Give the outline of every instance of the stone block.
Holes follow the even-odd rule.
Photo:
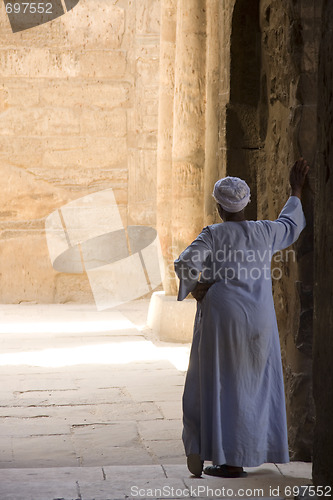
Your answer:
[[[48,86],[42,86],[39,83],[40,104],[44,106],[55,105],[61,107],[79,107],[85,109],[100,107],[98,108],[109,109],[131,106],[131,92],[130,85],[126,82],[113,83],[105,82],[92,82],[88,84],[87,80],[77,81],[58,81],[53,79],[48,81]]]
[[[52,78],[76,77],[79,73],[80,67],[78,59],[78,55],[71,51],[51,50],[49,48],[33,47],[31,48],[24,48],[14,49],[10,48],[0,51],[0,64],[2,68],[2,77],[11,77],[16,78],[20,77],[43,78],[54,77]]]
[[[287,464],[279,464],[278,467],[280,471],[285,477],[290,478],[305,478],[311,482],[312,478],[312,462],[291,462]]]
[[[105,465],[125,465],[138,464],[143,462],[147,464],[152,463],[150,456],[145,450],[138,438],[137,428],[135,422],[125,422],[127,423],[113,422],[115,423],[100,425],[74,427],[72,437],[77,454],[80,459],[80,463],[84,466]]]
[[[143,149],[149,149],[155,151],[156,151],[157,147],[157,131],[153,130],[155,131],[150,131],[142,132],[136,135],[135,138],[136,139],[138,148]]]
[[[21,392],[17,394],[16,402],[16,406],[28,406],[33,405],[42,407],[55,406],[66,406],[84,404],[108,403],[114,401],[129,401],[129,397],[124,396],[120,388],[102,388],[104,389],[84,390],[86,391],[78,390],[52,391],[48,392],[42,391],[33,391]],[[75,360],[75,356],[81,356],[77,354],[75,348],[69,350],[64,349],[60,349],[56,352],[50,353],[47,359],[47,354],[42,353],[39,357],[35,355],[32,362],[40,366],[48,366],[48,362],[53,366],[70,366],[74,361],[74,366],[79,363]],[[81,354],[82,364],[86,363]],[[29,354],[24,357],[29,360]]]
[[[134,151],[136,150],[130,152],[129,163],[129,202],[132,204],[149,200],[154,200],[156,196],[156,168],[157,158],[156,151],[150,150],[144,150]]]
[[[112,421],[144,421],[150,419],[158,419],[162,418],[161,412],[156,404],[152,402],[138,402],[137,404],[133,402],[119,402],[121,401],[108,404],[99,404],[96,413],[97,421],[111,422]]]
[[[7,436],[14,438],[42,435],[70,435],[70,425],[62,419],[57,419],[53,418],[51,422],[47,417],[41,417],[39,418],[32,418],[28,419],[16,418],[1,418],[0,421],[1,425],[0,432],[1,441]]]
[[[150,37],[142,37],[135,39],[137,40],[135,54],[137,60],[147,61],[148,60],[158,60],[160,55],[160,45],[158,36]]]
[[[158,498],[162,498],[163,494],[163,499],[170,498],[174,499],[186,498],[186,492],[184,497],[178,496],[185,488],[183,483],[180,479],[178,480],[162,478],[154,479],[149,472],[143,473],[138,480],[132,480],[131,473],[127,478],[119,479],[118,474],[118,470],[114,468],[114,475],[112,480],[107,480],[103,482],[89,484],[86,482],[79,482],[83,500],[110,500],[125,499],[133,500],[140,497],[140,500],[146,500]],[[142,467],[138,467],[139,472]],[[177,491],[177,497],[174,495]]]
[[[139,2],[137,2],[136,11],[136,34],[158,34],[160,27],[160,2],[157,0],[142,0]]]
[[[152,296],[148,314],[148,324],[158,336],[160,340],[172,342],[189,342],[192,340],[194,319],[196,308],[196,303],[195,299],[186,299],[180,303],[175,296],[166,296],[164,292],[155,292]]]
[[[159,92],[159,88],[158,81],[157,79],[154,86],[145,87],[139,90],[142,92],[142,98],[147,102],[149,101],[150,105],[152,105],[156,106],[156,114],[158,114],[158,108]]]
[[[158,386],[142,386],[132,385],[128,384],[127,391],[131,396],[134,401],[142,401],[146,402],[153,401],[157,399],[161,398],[161,388]],[[174,401],[181,398],[183,390],[183,385],[177,386],[170,386],[163,389],[163,401]]]
[[[1,115],[4,111],[6,111],[10,105],[9,100],[9,95],[8,88],[4,85],[3,84],[1,89],[0,87],[0,111]]]
[[[49,149],[44,152],[43,163],[44,167],[57,169],[57,174],[61,179],[61,168],[67,169],[71,167],[77,170],[73,174],[77,180],[77,171],[78,167],[83,169],[92,168],[97,170],[96,175],[99,176],[99,170],[105,168],[110,168],[114,166],[120,165],[126,161],[127,155],[126,138],[96,137],[97,138],[81,139],[81,145],[77,149],[73,148],[66,150],[65,148],[56,150]]]
[[[149,420],[138,423],[138,429],[140,435],[144,441],[152,441],[157,440],[161,441],[166,440],[176,440],[181,439],[182,428],[182,424],[181,419],[177,420],[169,420],[161,419],[159,420]]]
[[[63,108],[38,108],[12,107],[0,115],[0,134],[5,135],[21,135],[25,136],[44,135],[74,135],[79,133],[80,129],[78,113],[74,110]]]
[[[137,87],[152,87],[156,86],[157,81],[158,77],[159,65],[159,60],[156,56],[156,58],[150,58],[144,59],[138,58],[136,62],[136,66],[137,78],[136,83]]]
[[[16,468],[23,467],[28,463],[34,468],[43,467],[55,467],[61,462],[64,467],[77,466],[77,459],[75,454],[71,437],[66,435],[38,435],[40,436],[16,437],[12,438],[13,456],[14,460],[12,466]],[[52,449],[52,455],[50,452]]]
[[[13,481],[9,478],[7,478],[3,481],[1,481],[1,496],[2,500],[25,500],[29,499],[38,500],[54,499],[71,500],[78,498],[77,493],[77,483],[73,480],[65,480],[59,484],[59,480],[53,481],[46,481],[42,478],[38,479],[34,477],[29,477],[24,481]],[[29,491],[29,497],[27,497],[27,491]]]
[[[314,124],[316,123],[317,113],[317,105],[305,105],[307,106],[302,106],[301,119],[298,130],[297,139],[298,137],[298,146],[300,152],[304,158],[311,158],[315,155],[317,144],[317,138],[314,132]]]
[[[112,422],[108,424],[89,424],[73,426],[72,430],[72,434],[76,449],[82,451],[83,448],[87,448],[88,438],[91,440],[91,448],[97,448],[101,450],[108,448],[111,452],[113,447],[124,447],[139,444],[139,439],[136,422],[127,421],[129,422]]]
[[[179,439],[167,440],[160,440],[144,441],[145,445],[150,454],[151,454],[157,458],[155,459],[158,463],[169,464],[183,464],[186,460],[183,444],[179,436]]]
[[[59,26],[61,41],[65,46],[107,49],[117,49],[121,46],[125,30],[125,12],[124,8],[119,7],[111,2],[107,2],[99,0],[80,0],[78,5],[68,13],[59,19]]]
[[[94,50],[89,50],[81,53],[78,57],[79,65],[79,69],[78,73],[80,77],[97,78],[111,78],[120,80],[120,79],[125,77],[127,56],[126,58],[126,51],[118,51],[106,50],[102,51]]]
[[[12,170],[16,169],[29,170],[34,168],[42,164],[42,152],[38,152],[38,150],[36,150],[28,156],[21,153],[9,154],[0,154],[0,161],[5,171],[5,166],[8,166],[8,170]],[[32,201],[32,206],[27,206],[27,212],[31,212],[34,208],[33,206],[38,204],[36,199],[36,202]],[[13,137],[13,146],[15,146],[15,140],[14,136],[7,136],[9,137]],[[12,219],[16,219],[15,218],[14,212],[11,211]],[[10,216],[10,214],[7,210],[6,216]],[[15,203],[18,200],[11,200]],[[20,151],[18,147],[16,151]],[[24,207],[21,205],[22,209]]]
[[[3,87],[0,91],[0,109],[4,110],[11,106],[26,107],[38,107],[39,103],[39,88],[32,85],[31,82],[23,80],[21,81],[17,81],[7,80]],[[5,102],[2,101],[3,97],[5,97]]]
[[[147,101],[146,104],[146,114],[149,115],[154,116],[158,116],[158,101],[157,99],[153,101]]]
[[[117,478],[122,481],[131,478],[131,483],[136,482],[142,480],[142,478],[157,479],[164,479],[165,477],[164,471],[162,465],[144,465],[144,464],[139,467],[132,465],[128,465],[128,467],[116,466],[107,466],[103,467],[104,472],[105,476],[105,480],[110,481],[115,478]]]
[[[301,73],[298,81],[296,98],[297,97],[301,104],[307,104],[307,105],[311,104],[316,105],[317,95],[317,85],[316,83],[315,74],[311,73]]]
[[[1,436],[1,440],[2,444],[0,451],[0,468],[10,467],[13,461],[12,446],[12,437],[8,435],[3,435],[5,436]]]
[[[318,55],[318,43],[314,43],[313,38],[313,31],[314,30],[310,29],[305,31],[305,39],[303,51],[302,66],[302,71],[309,72],[315,72],[317,67]]]
[[[48,251],[46,245],[45,237],[43,233],[35,232],[26,233],[18,228],[9,235],[3,232],[0,242],[0,249],[2,257],[0,269],[2,285],[1,290],[1,302],[6,303],[16,302],[17,300],[30,302],[39,301],[52,302],[54,295],[54,275],[48,257]]]
[[[142,130],[145,131],[151,132],[155,130],[157,134],[158,123],[158,119],[157,115],[147,115],[142,117]]]
[[[181,401],[180,399],[176,405],[175,402],[171,401],[157,401],[155,404],[157,405],[165,419],[181,419],[182,417],[182,406]]]
[[[80,124],[81,134],[91,136],[98,135],[96,136],[119,137],[125,137],[127,129],[126,111],[117,109],[112,111],[83,109],[80,118]]]

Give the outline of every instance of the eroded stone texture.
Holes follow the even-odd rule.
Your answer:
[[[318,51],[318,32],[320,25],[320,7],[313,8],[313,2],[288,2],[282,6],[277,0],[264,0],[252,2],[239,1],[223,2],[220,21],[224,28],[220,36],[220,54],[221,66],[219,96],[220,113],[219,118],[219,162],[216,169],[221,175],[235,175],[245,178],[251,187],[251,203],[247,210],[248,219],[276,218],[289,194],[289,169],[296,158],[302,155],[313,165],[316,151],[316,108],[317,100],[316,81],[317,75],[316,62]],[[313,424],[314,418],[311,383],[312,320],[313,256],[313,190],[308,186],[303,195],[303,205],[307,220],[307,227],[292,251],[282,254],[273,265],[274,297],[280,333],[286,386],[286,397],[291,455],[293,459],[311,460]],[[314,172],[309,175],[312,187]]]
[[[206,30],[207,34],[206,43],[206,90],[205,135],[205,155],[204,178],[204,225],[215,223],[216,213],[216,204],[212,196],[214,184],[219,179],[219,172],[217,167],[219,163],[218,149],[219,139],[219,130],[220,108],[217,104],[219,101],[220,77],[220,33],[219,24],[221,5],[220,0],[212,0],[206,3]]]
[[[206,22],[205,1],[197,0],[190,3],[185,0],[178,0],[177,11],[177,19],[175,69],[174,117],[172,160],[172,214],[173,244],[175,253],[179,254],[197,235],[201,231],[203,223],[203,201],[202,197],[204,178],[205,146],[205,101],[202,96],[205,90],[205,59]]]
[[[279,2],[263,0],[261,4],[262,54],[263,60],[261,76],[262,88],[260,112],[259,133],[264,143],[264,155],[259,163],[258,177],[258,214],[260,218],[276,218],[288,195],[288,174],[290,166],[297,157],[304,156],[313,167],[316,151],[316,106],[317,100],[316,81],[317,77],[318,31],[320,24],[320,10],[313,8],[313,1],[291,2],[282,9]],[[313,195],[314,173],[313,168],[309,175],[310,183],[303,193],[302,202],[307,222],[306,228],[292,249],[293,253],[284,253],[281,264],[276,264],[282,275],[282,279],[274,280],[274,296],[280,333],[285,379],[290,451],[292,459],[311,460],[314,417],[312,395],[311,358],[313,329],[312,325],[313,251]]]
[[[333,428],[332,424],[333,416],[333,373],[332,369],[333,341],[332,333],[333,323],[333,311],[332,307],[333,295],[333,239],[332,224],[333,202],[333,149],[332,144],[333,128],[332,124],[333,104],[333,71],[331,55],[333,40],[332,28],[333,18],[333,4],[329,1],[325,1],[323,11],[318,80],[319,107],[318,112],[318,158],[316,171],[317,185],[317,193],[315,209],[315,277],[314,358],[313,368],[314,372],[314,394],[316,410],[316,418],[314,446],[313,475],[315,485],[328,485],[333,486]]]
[[[173,133],[173,122],[175,62],[176,30],[176,22],[177,4],[176,0],[162,0],[161,7],[160,63],[159,82],[158,134],[157,177],[157,229],[159,236],[164,260],[165,270],[165,275],[163,285],[167,295],[175,295],[177,290],[176,279],[173,266],[172,233],[172,226],[170,223],[170,219],[172,212],[172,155]]]

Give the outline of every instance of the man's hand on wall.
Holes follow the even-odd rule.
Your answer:
[[[305,180],[307,174],[310,168],[306,160],[301,157],[299,160],[297,160],[291,169],[290,173],[290,177],[291,195],[294,196],[301,197],[302,190]]]

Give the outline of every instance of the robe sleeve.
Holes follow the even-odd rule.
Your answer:
[[[306,225],[306,221],[304,215],[301,202],[299,198],[295,196],[290,196],[282,210],[277,220],[273,221],[261,221],[265,223],[269,233],[273,253],[286,248],[295,242]]]
[[[212,236],[208,226],[207,225],[198,236],[180,255],[174,262],[175,271],[180,281],[179,291],[177,300],[181,301],[185,299],[188,294],[193,291],[199,279],[201,271],[204,269],[211,258],[212,254]]]

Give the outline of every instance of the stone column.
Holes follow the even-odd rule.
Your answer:
[[[207,20],[206,66],[206,115],[205,120],[206,124],[205,137],[205,157],[204,180],[204,225],[215,223],[215,203],[212,194],[214,184],[219,177],[218,160],[219,124],[219,65],[220,53],[219,48],[220,44],[219,15],[220,0],[209,0],[207,4],[206,14]]]
[[[157,229],[161,244],[165,268],[164,289],[167,295],[174,295],[177,289],[175,275],[172,264],[173,260],[172,247],[172,227],[170,223],[172,211],[172,155],[173,133],[173,109],[174,87],[174,72],[176,37],[176,22],[177,0],[162,0],[161,7],[160,64],[160,71],[158,135],[157,168]]]
[[[178,281],[175,277],[173,269],[173,260],[196,237],[203,227],[205,147],[206,51],[206,0],[163,0],[162,6],[160,88],[158,150],[158,179],[157,224],[166,266],[166,276],[164,280],[165,295],[161,292],[156,292],[152,297],[147,321],[163,341],[190,341],[192,336],[193,322],[196,304],[194,299],[176,303],[176,297]]]
[[[172,159],[172,218],[170,222],[172,226],[174,253],[178,254],[194,239],[203,227],[203,195],[205,152],[205,69],[206,23],[206,0],[178,0],[177,17],[175,76],[174,115],[174,125]]]

